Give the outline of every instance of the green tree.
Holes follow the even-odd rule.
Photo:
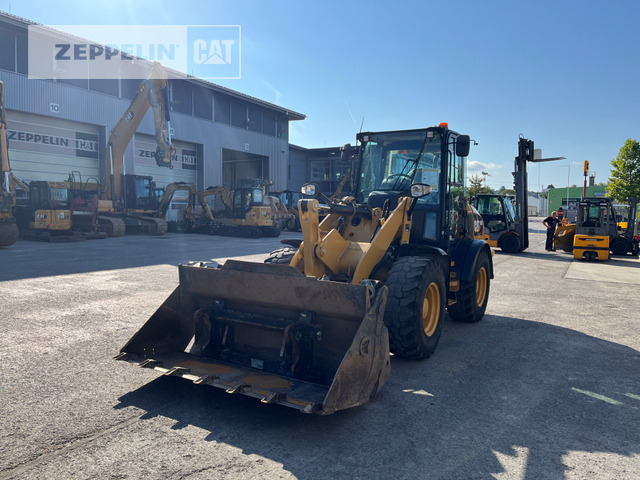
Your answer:
[[[629,197],[633,196],[640,197],[640,142],[628,138],[620,150],[617,157],[611,161],[612,168],[607,189],[607,195],[614,198],[615,202],[626,203]]]
[[[467,189],[467,194],[469,198],[470,198],[480,193],[493,193],[493,190],[485,185],[483,177],[478,175],[474,175],[468,178],[469,182]]]

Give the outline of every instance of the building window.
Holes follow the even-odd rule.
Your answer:
[[[310,162],[310,172],[311,170],[310,180],[313,182],[329,181],[331,178],[330,170],[331,171],[330,163],[327,159],[326,161],[316,161]]]
[[[212,95],[208,92],[204,90],[199,89],[195,89],[193,93],[194,99],[194,115],[197,117],[209,120],[212,120],[213,116],[212,107]]]
[[[102,93],[114,96],[118,96],[118,81],[115,79],[90,79],[89,84],[89,89],[93,91]]]
[[[85,79],[57,79],[57,82],[63,84],[85,89],[88,89],[88,79],[84,78]]]
[[[286,117],[278,117],[277,128],[277,137],[278,137],[286,139],[288,138],[288,121]]]
[[[123,99],[132,100],[134,99],[140,88],[140,86],[143,80],[141,79],[121,79],[121,96]]]
[[[214,98],[214,113],[215,121],[227,124],[230,124],[230,104],[229,99],[223,96],[217,95]]]
[[[262,112],[260,108],[253,106],[248,106],[248,129],[255,132],[262,132]]]
[[[16,38],[17,40],[17,72],[23,74],[28,74],[28,41],[26,36],[18,34]]]
[[[193,115],[192,102],[192,88],[184,82],[178,81],[174,81],[172,84],[173,97],[172,95],[172,107],[173,111],[190,115]]]
[[[245,104],[237,102],[231,102],[231,124],[234,126],[246,129],[247,127],[247,109]]]
[[[10,31],[0,29],[0,69],[12,71],[16,71],[16,55],[15,34]]]
[[[263,133],[268,134],[266,135],[276,136],[276,115],[271,112],[265,111],[262,116],[263,118],[263,122],[262,129]]]

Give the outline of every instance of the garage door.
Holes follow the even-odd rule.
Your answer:
[[[177,149],[172,159],[172,169],[158,166],[155,161],[156,142],[154,137],[147,135],[135,134],[135,173],[139,175],[152,176],[158,187],[164,187],[168,184],[174,182],[179,182],[196,183],[197,173],[197,149],[195,144],[188,143],[174,140],[172,145]]]
[[[35,180],[60,181],[66,180],[72,171],[80,172],[84,181],[90,177],[98,178],[99,165],[98,134],[96,126],[13,111],[7,111],[9,157],[13,173],[19,178],[27,182]]]

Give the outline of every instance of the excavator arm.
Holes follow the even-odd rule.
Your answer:
[[[204,209],[206,214],[210,221],[214,220],[213,214],[206,200],[206,197],[214,195],[219,197],[222,201],[229,216],[231,216],[233,207],[233,200],[232,196],[224,186],[217,186],[213,187],[210,187],[203,191],[198,193],[197,196],[200,203]]]
[[[189,205],[192,203],[192,199],[197,193],[196,189],[196,185],[192,183],[191,184],[183,182],[174,182],[166,186],[156,215],[158,217],[164,217],[166,214],[170,204],[176,191],[185,191],[189,192]],[[191,207],[189,206],[189,210]]]
[[[159,63],[155,62],[147,79],[141,82],[139,90],[129,107],[113,129],[109,137],[105,158],[105,172],[109,177],[106,183],[106,198],[114,200],[122,195],[120,179],[121,175],[125,173],[123,169],[125,151],[149,108],[153,111],[157,148],[154,156],[158,165],[171,168],[171,157],[176,149],[171,145],[170,128],[170,117],[168,95],[168,82],[166,74]]]

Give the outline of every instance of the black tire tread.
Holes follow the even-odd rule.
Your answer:
[[[435,262],[427,257],[408,256],[397,259],[390,270],[385,283],[389,290],[389,294],[385,311],[385,323],[389,331],[390,350],[396,355],[405,358],[418,360],[428,358],[436,348],[442,329],[446,300],[444,275]],[[440,291],[441,309],[439,323],[433,335],[425,342],[426,335],[421,329],[422,319],[416,317],[421,311],[426,285],[431,277],[440,283]]]
[[[291,261],[297,251],[297,249],[289,246],[285,246],[275,250],[270,253],[268,257],[264,261],[264,263],[280,264],[284,264],[288,265]]]
[[[475,282],[477,277],[478,265],[474,266],[473,275],[474,280],[470,282],[461,281],[460,289],[457,293],[457,302],[447,307],[450,318],[458,322],[471,323],[479,322],[484,316],[490,292],[490,282],[489,273],[490,264],[486,252],[482,252],[478,255],[483,256],[476,260],[480,265],[484,264],[487,271],[487,289],[485,301],[483,307],[478,307],[476,300],[476,287]]]

